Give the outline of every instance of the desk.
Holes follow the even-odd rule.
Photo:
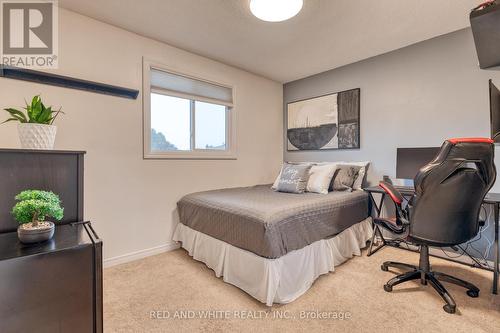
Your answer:
[[[500,212],[500,193],[488,193],[484,199],[483,204],[492,205],[494,210],[494,259],[493,280],[492,293],[497,295],[498,291],[499,269],[499,234]],[[380,186],[373,186],[364,189],[369,195],[377,216],[380,216],[383,205],[385,199],[386,193]],[[374,225],[374,236],[372,239],[367,255],[370,256],[386,245],[392,246],[396,243],[389,240],[385,240],[378,226]],[[414,195],[414,190],[408,188],[402,189],[398,188],[403,197],[408,200]],[[374,238],[379,235],[382,241],[382,245],[378,246],[377,248],[373,249]],[[373,195],[376,193],[381,195],[380,201],[377,203]]]
[[[495,250],[494,259],[494,271],[493,284],[492,293],[497,294],[498,283],[499,273],[499,223],[500,199],[500,193],[488,193],[485,198],[483,202],[486,204],[493,205],[494,213],[494,252]]]
[[[76,224],[57,225],[53,239],[45,242],[27,245],[20,243],[16,232],[0,233],[0,294],[2,298],[0,305],[0,332],[43,332],[102,333],[102,243],[89,223],[74,223]]]

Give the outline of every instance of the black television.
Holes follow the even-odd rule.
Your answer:
[[[500,91],[493,83],[491,79],[489,80],[490,102],[490,119],[491,133],[491,137],[496,143],[500,143]]]

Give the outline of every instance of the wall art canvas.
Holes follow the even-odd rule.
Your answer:
[[[360,88],[289,103],[287,106],[287,138],[289,151],[306,150],[351,149],[360,149]]]

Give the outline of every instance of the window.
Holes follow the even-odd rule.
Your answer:
[[[232,88],[224,85],[165,70],[149,62],[144,61],[144,158],[200,159],[236,159],[233,127],[234,113],[232,102]]]

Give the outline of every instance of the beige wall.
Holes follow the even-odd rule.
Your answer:
[[[249,73],[125,31],[74,13],[60,9],[59,74],[142,90],[142,56],[163,63],[173,69],[221,80],[234,86],[235,111],[237,115],[237,134],[238,160],[142,160],[142,93],[137,100],[132,100],[0,78],[0,108],[23,105],[23,99],[40,93],[48,105],[62,106],[66,114],[58,120],[57,149],[86,150],[85,181],[85,217],[93,221],[98,232],[104,241],[104,256],[108,259],[169,244],[175,223],[175,207],[177,200],[187,193],[202,190],[272,182],[280,167],[282,159],[282,85]],[[0,147],[19,147],[15,123],[0,126]]]

